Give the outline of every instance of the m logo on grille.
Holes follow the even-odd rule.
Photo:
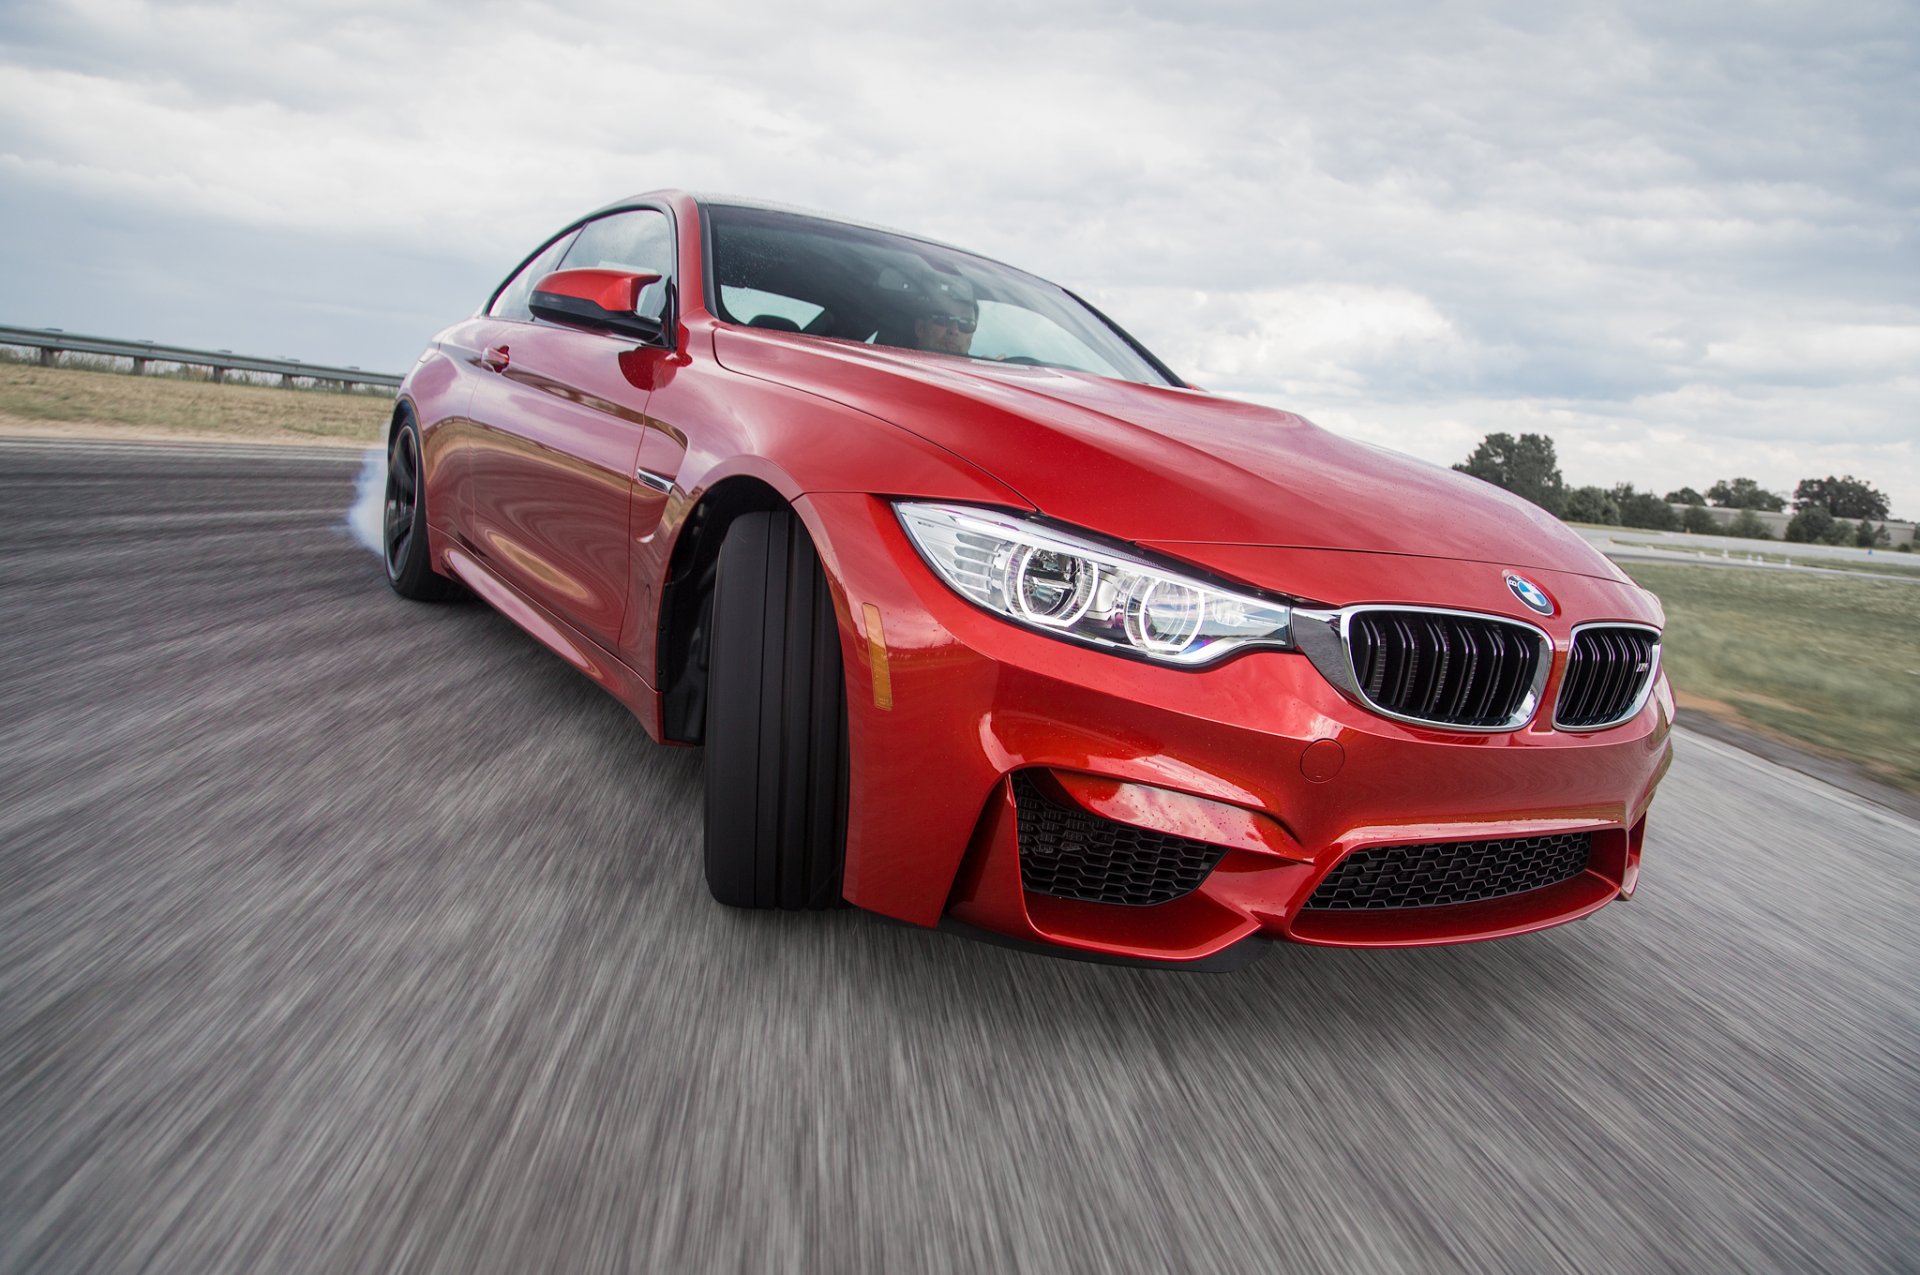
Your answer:
[[[1508,588],[1521,602],[1532,610],[1544,616],[1551,616],[1554,612],[1556,606],[1541,588],[1526,578],[1507,572],[1505,579]]]

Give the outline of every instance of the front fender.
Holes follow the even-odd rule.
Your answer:
[[[736,491],[741,480],[759,485],[785,505],[794,506],[818,545],[827,533],[803,503],[807,495],[843,493],[992,504],[1015,509],[1032,509],[1017,493],[979,467],[940,446],[867,413],[797,389],[742,375],[702,361],[682,369],[656,389],[647,412],[662,429],[684,441],[685,452],[661,517],[633,541],[632,607],[621,640],[620,657],[658,688],[667,580],[718,545],[689,543],[689,538],[724,535],[724,523],[698,516],[713,492]]]

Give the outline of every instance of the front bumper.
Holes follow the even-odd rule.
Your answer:
[[[1515,732],[1473,735],[1398,723],[1354,706],[1298,653],[1251,652],[1199,672],[1161,667],[1071,645],[985,614],[949,591],[920,560],[885,502],[859,494],[813,494],[798,504],[841,596],[852,770],[844,894],[851,903],[926,926],[949,917],[1008,937],[1134,960],[1200,961],[1253,936],[1348,946],[1396,946],[1477,940],[1539,929],[1587,914],[1635,886],[1646,806],[1670,759],[1671,698],[1663,682],[1634,720],[1594,735],[1554,732],[1548,707]],[[1027,891],[1021,875],[1012,774],[1043,770],[1050,789],[1103,818],[1230,847],[1199,887],[1153,907],[1084,902]],[[1594,850],[1586,871],[1556,885],[1486,902],[1368,912],[1323,912],[1303,907],[1323,877],[1353,850],[1381,845],[1485,840],[1568,832],[1592,833]],[[1341,576],[1356,593],[1322,600],[1444,604],[1503,613],[1482,579],[1488,566],[1354,553]],[[1634,590],[1594,577],[1540,572],[1560,605],[1544,702],[1554,703],[1574,620],[1648,620]],[[1284,574],[1288,549],[1264,551],[1274,570]],[[1327,553],[1307,550],[1322,574]]]

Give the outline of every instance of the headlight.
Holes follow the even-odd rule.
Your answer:
[[[899,502],[894,511],[921,554],[947,584],[968,599],[1001,616],[1055,636],[1175,665],[1200,666],[1250,646],[1292,650],[1288,605],[1231,592],[1125,554],[1110,547],[1009,514],[967,506]]]

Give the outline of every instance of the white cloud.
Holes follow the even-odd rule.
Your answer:
[[[1700,362],[1706,367],[1765,379],[1800,378],[1836,381],[1897,377],[1920,369],[1920,310],[1905,324],[1822,323],[1794,320],[1746,325],[1726,340],[1710,342]]]
[[[1355,3],[1337,8],[1220,1],[1155,12],[1077,0],[1040,8],[993,0],[960,7],[718,2],[678,9],[476,1],[395,6],[294,0],[272,6],[73,0],[9,10],[0,34],[0,243],[36,243],[49,209],[155,225],[153,242],[120,247],[158,277],[173,259],[218,260],[226,237],[276,235],[317,274],[286,311],[371,308],[363,294],[325,295],[326,260],[383,249],[460,263],[405,308],[456,316],[540,233],[596,203],[660,184],[755,194],[914,229],[975,247],[1086,291],[1198,382],[1281,402],[1373,440],[1455,461],[1488,429],[1547,429],[1571,480],[1700,486],[1743,464],[1771,484],[1850,467],[1920,513],[1911,376],[1920,359],[1920,139],[1915,11],[1902,2],[1736,6]],[[23,245],[1,260],[24,318],[77,291]],[[372,365],[406,357],[371,337],[327,354]],[[292,342],[260,314],[223,344]],[[216,319],[158,312],[137,317],[145,335]]]
[[[1396,380],[1425,375],[1456,383],[1470,379],[1474,369],[1488,362],[1491,353],[1470,343],[1428,298],[1406,290],[1342,284],[1310,284],[1297,287],[1216,293],[1170,287],[1106,289],[1093,298],[1102,308],[1155,316],[1156,325],[1176,333],[1159,348],[1195,383],[1223,391],[1275,389],[1291,394],[1364,393],[1372,369],[1390,368]]]

